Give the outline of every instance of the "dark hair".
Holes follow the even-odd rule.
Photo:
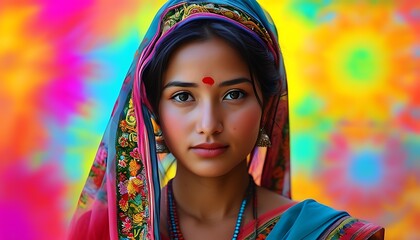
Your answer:
[[[202,19],[200,20],[191,21],[176,27],[163,38],[155,47],[155,54],[152,59],[148,62],[142,74],[142,79],[145,85],[147,97],[157,119],[159,118],[158,113],[158,108],[162,90],[163,74],[166,70],[172,54],[181,46],[185,44],[197,41],[205,41],[216,37],[224,40],[231,46],[241,55],[248,66],[254,83],[256,77],[263,95],[263,102],[269,97],[279,93],[281,85],[280,80],[281,76],[273,55],[262,40],[256,38],[246,31],[234,25],[224,21],[216,20]],[[263,107],[261,101],[256,94],[258,100]],[[254,91],[256,91],[255,84]]]

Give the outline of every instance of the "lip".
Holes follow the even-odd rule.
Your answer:
[[[228,146],[229,145],[218,143],[202,143],[191,147],[192,152],[203,158],[213,158],[218,156],[222,154],[227,150]]]

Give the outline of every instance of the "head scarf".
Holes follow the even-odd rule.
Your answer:
[[[271,97],[264,103],[263,126],[270,137],[272,146],[268,148],[255,147],[249,157],[249,171],[257,184],[290,198],[290,173],[288,107],[286,78],[283,59],[279,49],[277,31],[268,13],[263,10],[255,0],[213,0],[201,1],[169,0],[158,12],[137,51],[125,79],[91,169],[85,186],[80,197],[77,210],[73,218],[70,229],[70,239],[159,239],[159,220],[160,190],[174,174],[175,158],[170,154],[157,154],[156,149],[156,139],[159,134],[159,127],[156,123],[142,80],[142,72],[146,64],[154,55],[155,47],[163,37],[180,24],[198,19],[218,19],[235,25],[249,32],[250,36],[263,41],[268,50],[272,53],[281,76],[279,80],[282,91]]]

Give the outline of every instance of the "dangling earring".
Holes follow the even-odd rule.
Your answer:
[[[271,142],[269,137],[266,133],[264,129],[265,128],[261,128],[259,132],[258,138],[256,144],[256,146],[261,147],[271,147]]]
[[[159,126],[156,122],[153,116],[151,119],[151,120],[153,127],[155,139],[156,147],[156,152],[159,153],[168,153],[170,152],[165,143],[162,132]]]
[[[165,143],[162,135],[156,136],[155,134],[156,146],[156,152],[159,153],[168,153],[170,152]]]

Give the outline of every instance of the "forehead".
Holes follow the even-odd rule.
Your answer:
[[[237,51],[224,40],[217,38],[213,38],[205,41],[199,41],[188,43],[183,45],[174,52],[169,59],[167,69],[164,75],[164,83],[173,80],[181,81],[179,80],[197,81],[202,82],[203,78],[210,77],[216,81],[216,82],[228,78],[245,77],[249,77],[249,69],[245,61]]]

